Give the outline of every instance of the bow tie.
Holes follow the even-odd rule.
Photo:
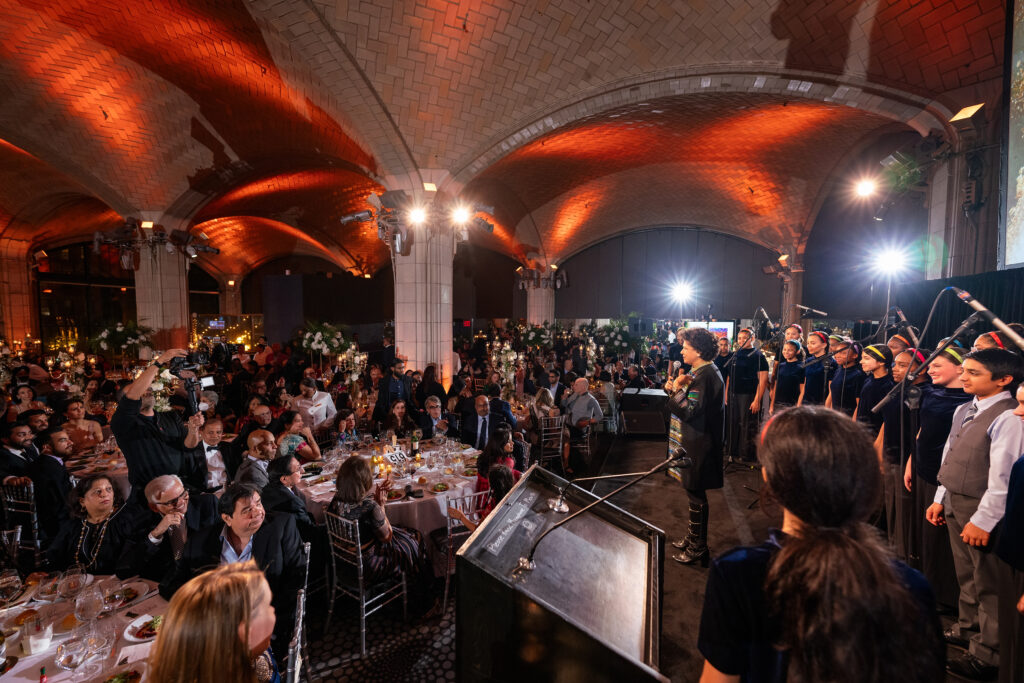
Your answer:
[[[206,451],[208,452],[215,451],[219,451],[219,447],[217,446],[211,445],[207,445],[206,447]]]

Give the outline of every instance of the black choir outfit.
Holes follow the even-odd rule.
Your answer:
[[[835,364],[830,360],[813,362],[814,356],[804,363],[805,382],[804,397],[801,405],[824,405],[828,392],[828,387],[835,373]]]
[[[799,360],[783,361],[777,364],[774,402],[776,410],[796,405],[800,395],[800,390],[805,380],[805,370]]]
[[[873,436],[877,436],[883,423],[883,416],[881,412],[875,413],[871,409],[886,396],[895,384],[891,374],[887,374],[880,378],[870,375],[866,375],[861,389],[857,411],[858,421],[869,428]]]
[[[756,439],[759,426],[760,405],[755,413],[750,411],[750,405],[755,399],[759,382],[759,373],[768,371],[769,367],[766,358],[759,350],[748,348],[734,351],[732,365],[728,367],[727,375],[729,395],[728,400],[727,443],[729,455],[735,460],[756,461]]]
[[[847,367],[838,367],[831,381],[829,386],[832,403],[831,407],[850,416],[854,414],[866,377],[858,363]]]

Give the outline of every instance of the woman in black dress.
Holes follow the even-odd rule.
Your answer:
[[[707,567],[710,557],[707,541],[709,510],[707,491],[723,487],[724,395],[724,384],[718,369],[712,362],[717,352],[717,337],[707,330],[699,328],[689,328],[682,333],[682,361],[690,367],[689,373],[678,377],[674,382],[668,406],[671,413],[672,437],[684,448],[692,463],[687,469],[673,470],[686,490],[689,500],[689,515],[688,532],[685,538],[673,542],[673,546],[682,551],[672,558],[683,564],[700,564]]]
[[[862,387],[866,376],[860,367],[861,349],[858,344],[846,338],[841,338],[834,352],[834,358],[838,367],[829,385],[829,392],[825,402],[825,406],[840,411],[851,417],[855,415]]]
[[[828,393],[828,385],[834,372],[834,366],[831,359],[825,361],[824,357],[828,352],[829,341],[827,333],[820,331],[812,331],[807,338],[807,346],[808,358],[803,364],[805,375],[805,386],[803,395],[797,405],[820,405],[824,403]]]
[[[920,574],[894,559],[866,520],[875,511],[881,487],[881,475],[871,440],[861,426],[833,411],[817,407],[797,407],[778,413],[764,430],[759,450],[766,496],[783,507],[783,526],[759,546],[738,548],[716,558],[709,574],[698,640],[705,662],[702,681],[899,681],[906,683],[942,680],[945,649],[928,584]]]
[[[70,518],[63,526],[46,553],[54,569],[63,570],[72,565],[81,565],[88,574],[114,574],[123,549],[132,532],[132,519],[125,511],[120,493],[107,476],[100,474],[94,474],[81,479],[69,494]]]

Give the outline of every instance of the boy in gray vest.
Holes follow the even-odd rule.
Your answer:
[[[974,396],[973,400],[958,407],[954,414],[938,477],[939,485],[933,503],[926,511],[926,519],[934,525],[947,524],[960,591],[958,622],[945,632],[946,641],[967,648],[967,652],[947,662],[948,671],[970,680],[988,680],[995,677],[998,666],[998,578],[1002,564],[992,551],[1005,509],[1009,476],[1013,463],[1024,450],[1024,432],[1021,421],[1011,414],[1016,405],[1012,392],[1022,377],[1021,359],[1013,353],[1002,349],[986,349],[967,354],[962,365],[961,379],[964,391]]]

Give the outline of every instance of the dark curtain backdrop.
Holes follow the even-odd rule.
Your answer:
[[[975,275],[906,283],[894,287],[894,303],[902,308],[908,319],[918,328],[923,327],[935,297],[945,286],[954,286],[967,291],[1005,322],[1024,322],[1024,269],[1009,269]],[[974,311],[950,292],[944,294],[938,305],[930,327],[922,343],[926,348],[933,348],[939,340],[953,332],[962,320]],[[978,334],[994,329],[989,323],[982,321],[976,325],[975,329]]]
[[[776,276],[763,274],[761,267],[777,263],[777,254],[765,248],[729,235],[693,228],[659,228],[633,231],[610,238],[571,257],[561,265],[569,279],[569,287],[556,291],[556,318],[604,318],[625,316],[634,311],[648,318],[680,318],[680,304],[671,297],[673,285],[684,280],[693,287],[693,299],[682,306],[683,317],[700,317],[712,306],[712,315],[718,319],[751,318],[758,306],[763,306],[772,317],[777,317],[780,306],[780,282]]]

